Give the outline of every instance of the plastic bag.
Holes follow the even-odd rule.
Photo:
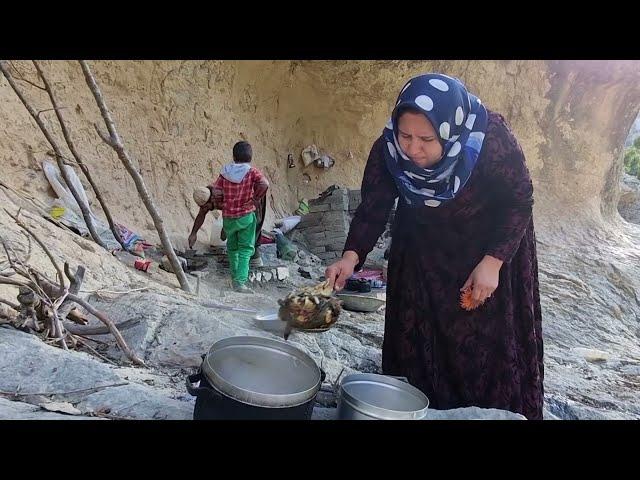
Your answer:
[[[285,234],[295,228],[301,220],[301,216],[291,216],[279,220],[275,222],[275,226],[284,234]]]
[[[210,245],[217,246],[226,246],[226,236],[224,240],[222,235],[223,227],[223,221],[221,212],[218,210],[214,210],[212,213],[213,219],[210,238]]]

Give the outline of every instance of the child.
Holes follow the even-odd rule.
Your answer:
[[[222,209],[221,194],[218,200],[212,193],[214,187],[210,185],[206,187],[198,187],[193,190],[193,198],[195,202],[199,207],[199,211],[194,221],[192,229],[188,239],[188,245],[190,249],[195,245],[197,238],[197,234],[204,222],[208,212],[217,210],[221,212]],[[255,248],[255,252],[250,261],[250,267],[260,267],[264,265],[259,251],[260,237],[266,213],[266,195],[259,200],[260,206],[255,212],[257,218]],[[227,237],[222,227],[220,234],[220,240],[225,241]],[[214,218],[219,219],[218,214],[214,213]]]
[[[212,186],[213,196],[223,201],[222,213],[223,217],[223,226],[227,239],[227,248],[234,290],[243,293],[253,293],[246,284],[248,278],[249,264],[251,257],[255,254],[256,231],[256,210],[269,187],[268,181],[258,169],[250,165],[252,158],[252,148],[248,142],[242,141],[235,144],[233,148],[233,157],[234,163],[224,165],[217,180]]]

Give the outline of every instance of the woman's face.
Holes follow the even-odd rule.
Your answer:
[[[407,155],[415,165],[421,168],[428,168],[436,164],[441,158],[443,154],[443,149],[439,141],[437,134],[432,125],[425,115],[419,113],[405,112],[398,118],[398,139],[399,145],[405,155]]]

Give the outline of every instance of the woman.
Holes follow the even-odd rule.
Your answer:
[[[543,350],[535,236],[532,216],[533,188],[521,148],[501,116],[489,110],[456,79],[442,74],[426,74],[411,79],[402,89],[388,124],[371,149],[361,188],[362,200],[351,224],[342,259],[327,268],[326,275],[339,291],[354,271],[360,268],[383,230],[393,203],[398,197],[389,262],[382,368],[384,374],[405,376],[429,397],[432,408],[445,409],[473,406],[504,409],[523,414],[529,419],[542,419],[543,393]],[[460,305],[461,293],[471,291],[467,304],[480,305],[468,311]]]

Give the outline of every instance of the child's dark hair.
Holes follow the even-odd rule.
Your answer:
[[[235,144],[233,148],[233,158],[235,163],[247,163],[251,162],[252,158],[252,147],[248,142],[244,141],[240,141]]]

